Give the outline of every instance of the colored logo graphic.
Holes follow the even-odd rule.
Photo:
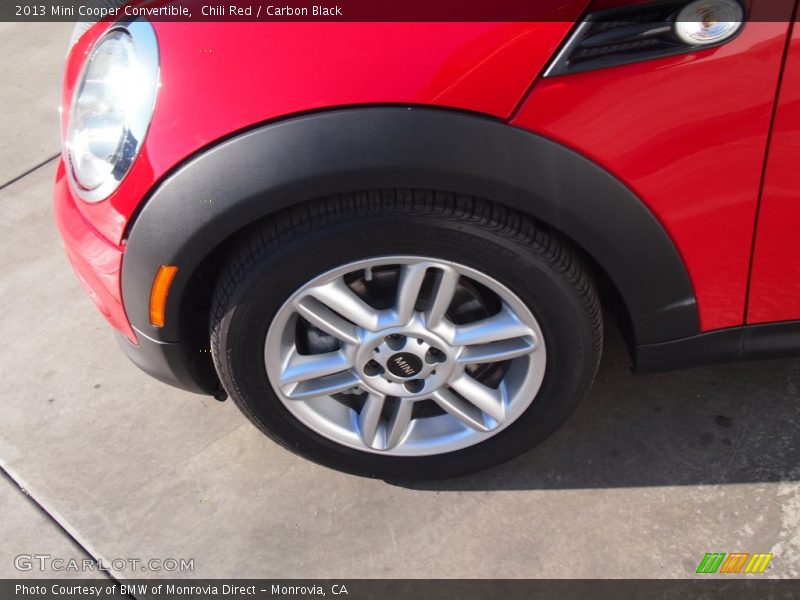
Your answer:
[[[748,573],[763,573],[773,557],[773,553],[732,553],[728,554],[724,553],[706,553],[697,568],[696,573],[707,574],[736,574],[741,572]]]

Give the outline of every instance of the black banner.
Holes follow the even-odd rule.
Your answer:
[[[113,600],[186,600],[311,600],[321,598],[329,600],[526,600],[541,598],[564,600],[581,599],[642,599],[659,598],[681,600],[693,598],[716,599],[728,598],[762,600],[793,598],[800,596],[800,583],[790,580],[760,579],[726,579],[722,576],[712,579],[682,580],[380,580],[290,580],[216,579],[131,580],[127,581],[63,579],[0,580],[0,599],[81,600],[90,599]]]
[[[423,21],[441,22],[456,21],[573,21],[583,10],[586,3],[581,0],[504,0],[497,2],[482,0],[339,0],[1,0],[0,5],[0,21],[90,21],[144,18],[153,21],[215,22],[326,21],[332,22]],[[787,21],[791,19],[795,0],[748,0],[747,19],[751,21]],[[646,3],[646,0],[592,0],[590,10],[602,20],[605,13],[612,21],[617,8],[628,5]],[[679,6],[682,0],[666,0]]]

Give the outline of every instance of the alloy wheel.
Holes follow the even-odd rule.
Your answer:
[[[541,328],[531,311],[512,291],[493,278],[465,265],[429,257],[389,256],[352,262],[317,276],[297,290],[277,312],[267,333],[264,358],[270,383],[283,404],[303,424],[328,439],[358,450],[397,456],[420,456],[447,453],[480,443],[511,425],[529,407],[541,386],[546,366],[546,347]]]

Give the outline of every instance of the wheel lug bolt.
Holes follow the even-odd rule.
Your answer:
[[[374,360],[370,360],[364,367],[364,373],[368,376],[375,376],[384,374],[384,369],[378,362]]]
[[[425,361],[429,364],[433,364],[443,362],[446,360],[446,355],[440,350],[436,348],[430,348],[425,356]]]
[[[425,381],[421,379],[416,379],[406,382],[404,385],[407,390],[412,393],[417,393],[421,391],[424,387]]]
[[[385,337],[385,341],[388,347],[395,351],[399,350],[405,346],[407,340],[406,336],[399,334],[391,334]]]

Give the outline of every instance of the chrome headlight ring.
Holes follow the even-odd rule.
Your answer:
[[[142,18],[113,26],[95,44],[84,66],[74,91],[70,108],[66,139],[67,172],[74,188],[79,197],[88,202],[98,202],[106,198],[116,189],[127,174],[140,151],[152,118],[159,85],[159,58],[157,40],[152,25]]]

